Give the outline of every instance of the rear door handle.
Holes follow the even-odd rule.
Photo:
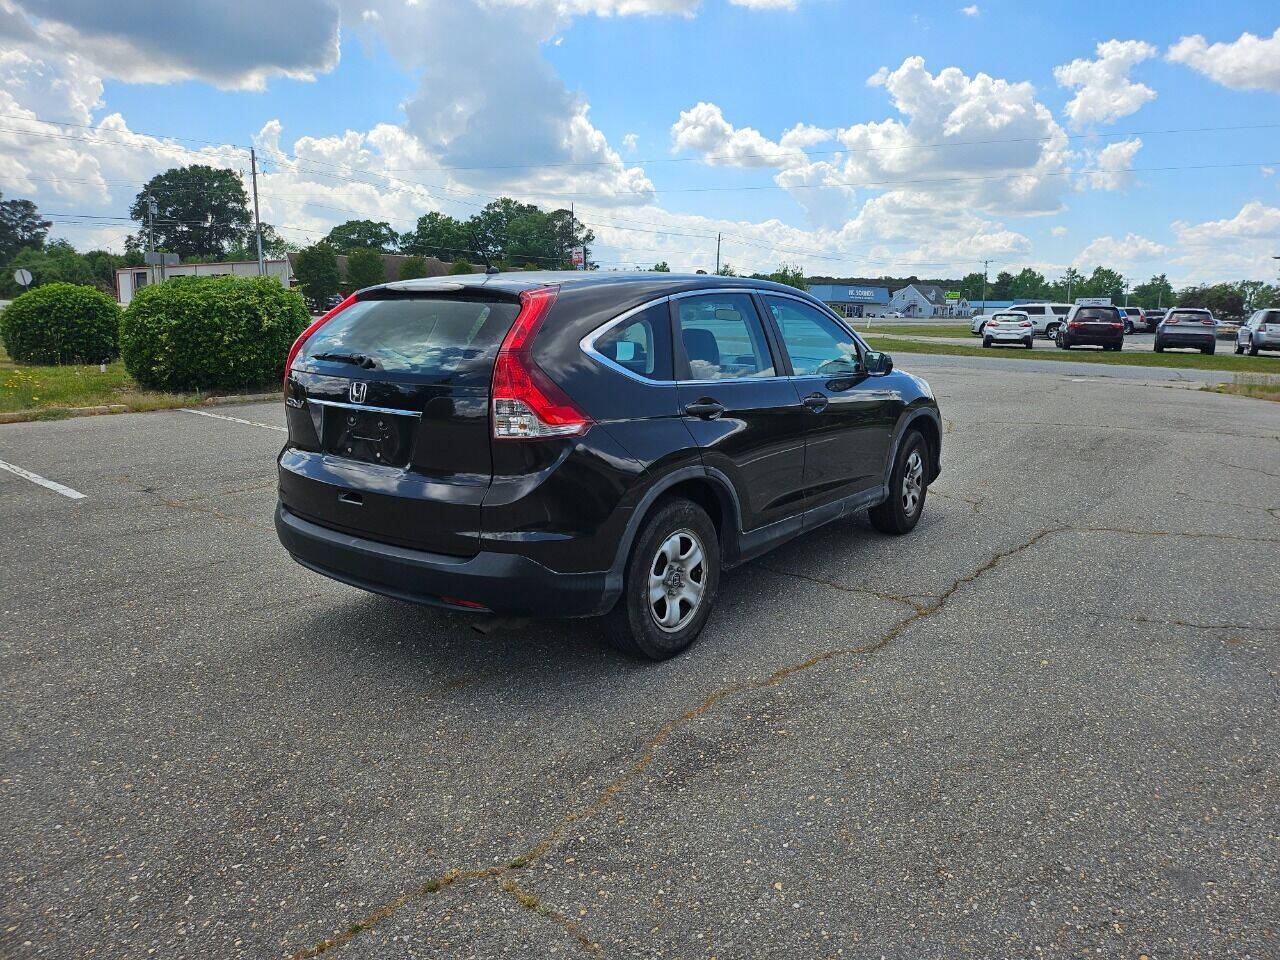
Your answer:
[[[818,413],[822,413],[828,405],[829,401],[825,395],[816,392],[803,398],[802,402],[811,412]]]
[[[702,419],[713,420],[719,418],[725,411],[725,407],[714,399],[704,397],[695,402],[686,405],[684,409],[687,415],[698,417]]]

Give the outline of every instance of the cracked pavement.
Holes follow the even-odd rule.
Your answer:
[[[270,526],[278,432],[173,411],[0,427],[2,458],[88,494],[75,502],[0,474],[2,711],[0,956],[484,957],[1273,956],[1280,954],[1280,623],[1280,405],[1112,379],[1079,383],[1035,373],[1001,374],[910,356],[903,365],[931,379],[946,415],[945,468],[916,533],[888,540],[860,518],[826,527],[724,577],[717,612],[690,653],[659,666],[624,659],[598,644],[590,621],[514,624],[480,633],[464,618],[364,594],[314,576],[286,559]],[[238,407],[244,420],[280,423],[276,404]]]

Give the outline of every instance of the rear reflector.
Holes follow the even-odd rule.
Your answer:
[[[582,435],[592,422],[537,364],[531,356],[532,343],[541,324],[558,294],[559,287],[549,286],[520,293],[521,310],[502,343],[495,362],[492,383],[492,434],[494,439],[537,439],[549,437]]]
[[[488,612],[488,608],[482,604],[474,601],[448,596],[441,596],[440,600],[446,603],[463,608]]]
[[[356,294],[352,293],[340,303],[305,328],[292,345],[289,351],[284,369],[283,386],[287,397],[289,374],[293,363],[304,344],[318,329],[335,316],[356,302],[357,298]]]

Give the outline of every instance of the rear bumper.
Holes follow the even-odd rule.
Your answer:
[[[460,610],[471,609],[457,599],[479,604],[489,611],[507,615],[563,617],[590,616],[606,613],[617,596],[606,589],[606,572],[561,574],[525,557],[502,553],[482,552],[467,558],[420,551],[370,540],[333,530],[300,518],[278,503],[274,519],[279,539],[294,560],[309,569],[343,583],[394,598],[422,604]]]
[[[1157,340],[1161,346],[1202,348],[1216,345],[1216,336],[1212,333],[1184,334],[1171,334],[1166,332],[1157,334]]]
[[[1063,343],[1071,346],[1082,345],[1107,346],[1123,345],[1124,341],[1123,331],[1117,331],[1113,334],[1108,334],[1087,332],[1063,331],[1062,335]]]

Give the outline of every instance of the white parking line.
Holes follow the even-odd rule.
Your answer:
[[[86,495],[64,485],[50,480],[6,462],[0,460],[0,468],[36,484],[58,493],[70,499],[86,499]]]
[[[180,412],[184,412],[203,416],[218,419],[225,421],[287,433],[287,428],[279,426],[222,415],[200,410],[188,408],[180,408]]]

